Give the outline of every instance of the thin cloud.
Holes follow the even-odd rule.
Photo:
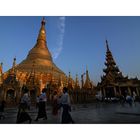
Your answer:
[[[65,19],[67,19],[63,16],[64,17],[59,17],[58,21],[58,25],[59,35],[57,41],[57,48],[54,48],[53,54],[53,58],[56,59],[57,59],[61,52],[63,48],[63,44],[65,29]]]

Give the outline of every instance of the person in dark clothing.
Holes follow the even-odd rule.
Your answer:
[[[18,110],[17,119],[16,123],[19,123],[17,124],[22,123],[26,121],[29,121],[30,124],[32,120],[30,116],[27,111],[28,109],[29,111],[30,99],[28,96],[28,93],[25,93],[21,99]]]
[[[67,93],[68,90],[65,86],[63,89],[63,93],[61,97],[61,105],[63,109],[62,116],[62,118],[61,123],[64,124],[70,123],[74,123],[74,122],[71,116],[70,111],[71,113],[70,99],[68,92]]]
[[[32,120],[31,118],[27,112],[28,107],[27,106],[25,103],[20,103],[17,116],[17,119],[16,123],[22,123],[26,121],[29,121],[30,124]]]
[[[47,99],[46,95],[46,91],[47,90],[43,89],[41,95],[39,97],[39,101],[38,112],[37,119],[36,117],[35,121],[38,121],[39,118],[45,118],[43,119],[47,120],[46,107],[46,103]]]
[[[3,100],[0,105],[0,121],[2,118],[5,119],[4,111],[6,102]]]

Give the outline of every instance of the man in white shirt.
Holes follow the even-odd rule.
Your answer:
[[[70,98],[68,92],[64,90],[64,92],[61,97],[61,104],[65,104],[70,105]]]
[[[62,118],[62,122],[60,122],[64,124],[69,123],[74,123],[74,122],[69,112],[71,111],[70,100],[70,98],[68,92],[67,93],[68,90],[65,86],[63,89],[63,93],[61,97],[61,104],[63,108]]]

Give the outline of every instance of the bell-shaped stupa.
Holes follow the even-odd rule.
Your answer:
[[[60,76],[64,84],[65,82],[66,77],[65,73],[56,66],[53,61],[52,56],[48,48],[46,38],[46,34],[45,25],[46,23],[44,17],[41,23],[41,27],[38,36],[37,41],[35,45],[29,52],[25,60],[23,60],[20,64],[16,65],[16,67],[15,68],[18,74],[17,73],[17,78],[23,80],[26,84],[26,80],[31,76],[29,76],[30,74],[33,70],[34,68],[35,76],[36,80],[43,82],[45,84],[50,82],[52,83],[53,81],[56,85],[57,84],[60,78]]]

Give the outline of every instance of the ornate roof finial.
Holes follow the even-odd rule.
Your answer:
[[[13,62],[13,67],[17,66],[16,65],[16,57],[14,57]]]
[[[45,18],[44,16],[41,22],[42,25],[45,25],[46,23]]]
[[[84,88],[88,89],[91,88],[91,84],[89,76],[88,69],[86,71],[86,78],[84,86]]]
[[[72,89],[73,88],[72,83],[71,73],[69,71],[68,83],[68,89]]]
[[[109,51],[109,47],[107,39],[106,41],[106,45],[107,51]]]
[[[71,78],[71,73],[69,71],[69,78]]]
[[[88,66],[86,64],[86,71],[88,71]]]

